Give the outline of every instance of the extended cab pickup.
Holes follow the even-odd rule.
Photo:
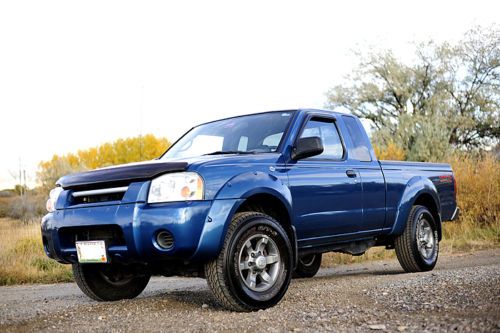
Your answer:
[[[152,275],[179,275],[204,277],[217,300],[229,310],[250,311],[274,306],[284,296],[292,277],[313,277],[320,267],[322,253],[333,251],[360,255],[373,245],[395,250],[402,268],[407,272],[430,271],[437,262],[443,222],[457,217],[455,178],[449,164],[378,161],[359,119],[351,115],[319,110],[306,109],[269,112],[223,119],[194,127],[178,140],[164,155],[153,161],[110,167],[66,176],[59,179],[47,203],[49,212],[42,220],[43,245],[47,255],[61,263],[72,264],[75,280],[84,293],[95,300],[108,301],[135,297],[143,291]]]

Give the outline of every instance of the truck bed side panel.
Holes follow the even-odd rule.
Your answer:
[[[449,164],[414,162],[386,161],[380,161],[381,166],[387,183],[387,222],[389,226],[395,222],[395,217],[405,190],[411,180],[416,177],[425,177],[432,181],[437,190],[440,203],[440,209],[441,219],[444,221],[450,220],[455,210],[456,206],[455,192],[452,169]]]

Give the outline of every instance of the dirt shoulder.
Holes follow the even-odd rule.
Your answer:
[[[81,294],[75,284],[33,285],[0,287],[0,331],[10,332],[29,331],[77,331],[86,332],[99,330],[110,331],[182,331],[201,332],[210,331],[233,332],[334,331],[338,332],[391,331],[420,332],[425,331],[500,332],[500,249],[441,257],[435,271],[425,273],[405,274],[395,259],[340,266],[321,270],[316,278],[293,280],[289,290],[283,301],[274,308],[254,313],[231,313],[217,306],[204,280],[189,278],[154,278],[144,293],[138,299],[107,303],[93,302]]]

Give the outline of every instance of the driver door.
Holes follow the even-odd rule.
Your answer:
[[[289,184],[292,196],[293,204],[294,223],[297,232],[299,247],[325,245],[338,240],[354,238],[356,232],[360,231],[362,220],[362,188],[360,176],[354,167],[345,158],[346,154],[344,145],[334,118],[310,116],[302,128],[298,138],[311,137],[315,136],[321,138],[324,148],[323,154],[291,162],[288,166]]]

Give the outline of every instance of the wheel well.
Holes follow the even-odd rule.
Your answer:
[[[288,210],[282,201],[276,197],[270,194],[255,194],[244,201],[237,210],[236,212],[255,211],[266,214],[277,220],[287,233],[294,251],[295,261],[297,257],[296,250],[297,252],[296,236]]]
[[[431,213],[437,225],[438,237],[440,241],[442,237],[441,223],[441,219],[439,214],[439,210],[435,201],[433,197],[429,194],[423,193],[425,194],[422,194],[415,200],[414,205],[420,205],[425,207],[430,210]]]
[[[291,230],[291,220],[288,211],[286,207],[281,200],[272,195],[268,194],[256,194],[246,199],[240,206],[236,212],[255,211],[267,214],[277,220],[287,231]]]

